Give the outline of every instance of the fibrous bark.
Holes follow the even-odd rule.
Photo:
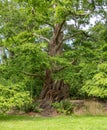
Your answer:
[[[67,84],[65,84],[63,80],[56,80],[56,82],[53,78],[52,80],[52,75],[53,71],[51,69],[47,69],[49,70],[46,70],[46,74],[43,87],[40,97],[40,98],[46,100],[44,101],[48,101],[50,100],[51,102],[60,101],[69,97],[69,88]],[[49,43],[48,54],[53,57],[57,55],[61,55],[62,51],[63,34],[63,31],[61,30],[64,23],[64,21],[60,24],[55,25],[54,29],[53,36]]]

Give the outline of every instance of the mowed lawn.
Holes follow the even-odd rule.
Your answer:
[[[23,116],[6,116],[0,115],[0,130],[107,130],[107,117],[105,116],[67,116],[51,117],[39,117]]]

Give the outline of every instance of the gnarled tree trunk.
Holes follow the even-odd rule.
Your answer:
[[[58,80],[56,81],[52,79],[52,72],[53,74],[52,70],[46,70],[46,74],[44,83],[43,88],[41,93],[40,98],[45,100],[46,101],[52,101],[50,102],[59,101],[65,99],[69,97],[69,88],[67,84],[65,84],[63,80]],[[61,30],[64,23],[64,22],[63,20],[62,24],[57,24],[54,28],[53,36],[49,44],[49,47],[48,54],[53,57],[57,55],[61,55],[62,51],[63,34],[63,32]]]

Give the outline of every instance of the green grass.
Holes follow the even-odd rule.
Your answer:
[[[6,116],[0,115],[0,130],[107,130],[107,117],[105,116],[68,116],[52,117],[39,117],[23,116],[10,116],[4,115]]]

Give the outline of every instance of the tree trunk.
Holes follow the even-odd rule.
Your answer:
[[[47,71],[46,74],[47,72],[46,76],[43,88],[41,93],[41,97],[40,98],[45,100],[46,102],[46,100],[49,101],[50,99],[51,102],[60,101],[69,97],[69,88],[67,84],[65,84],[63,80],[54,80],[51,78],[51,74],[48,69]]]
[[[52,70],[46,70],[46,74],[44,83],[42,91],[40,97],[42,100],[49,101],[53,102],[58,101],[65,99],[69,97],[69,88],[67,84],[65,84],[63,80],[58,80],[56,81],[52,79],[52,72],[53,74]],[[54,28],[53,36],[51,42],[50,40],[48,54],[53,57],[57,55],[61,55],[62,51],[62,46],[63,36],[63,32],[61,30],[64,23],[64,22],[61,24],[57,24]]]

